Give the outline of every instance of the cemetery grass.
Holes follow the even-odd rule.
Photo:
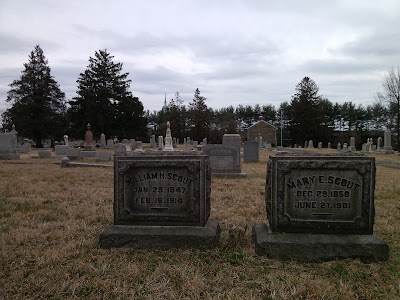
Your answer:
[[[271,152],[265,151],[260,153],[260,163],[242,163],[242,170],[249,176],[236,179],[212,178],[212,202],[211,219],[219,221],[222,229],[220,245],[213,249],[177,249],[165,251],[154,250],[118,249],[105,250],[98,247],[98,236],[113,222],[113,168],[61,168],[57,160],[31,159],[24,155],[20,161],[0,161],[0,299],[400,299],[400,169],[377,165],[377,175],[375,197],[376,214],[374,231],[377,236],[390,245],[390,259],[386,262],[364,264],[358,260],[342,260],[320,263],[299,263],[290,261],[282,262],[258,256],[254,253],[251,229],[254,224],[265,222],[265,183],[266,163]],[[390,160],[400,165],[400,157],[391,155]]]

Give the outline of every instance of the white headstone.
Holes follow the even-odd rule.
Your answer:
[[[384,132],[384,146],[382,150],[384,152],[389,153],[393,153],[394,151],[392,146],[391,145],[391,132],[392,131],[388,130]]]
[[[106,141],[104,133],[102,133],[100,137],[100,145],[101,147],[105,147],[106,145]]]
[[[168,120],[167,125],[167,127],[165,141],[165,146],[163,150],[164,151],[174,151],[174,149],[172,143],[172,139],[170,127],[170,123]]]

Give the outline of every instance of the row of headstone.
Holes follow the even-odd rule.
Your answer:
[[[306,262],[332,260],[340,258],[359,258],[366,261],[388,259],[388,245],[373,235],[374,211],[375,164],[374,158],[362,156],[304,156],[283,152],[271,157],[268,164],[266,186],[266,207],[267,223],[254,225],[253,232],[256,254],[284,260],[292,259]],[[211,174],[230,171],[240,172],[240,147],[222,144],[204,146],[202,155],[197,152],[149,151],[140,154],[135,152],[132,156],[115,156],[114,201],[114,222],[99,238],[100,246],[105,248],[116,247],[152,248],[165,249],[181,247],[195,247],[214,246],[219,243],[220,229],[218,222],[209,220],[211,209]],[[258,142],[246,142],[244,148],[249,146],[258,150]]]

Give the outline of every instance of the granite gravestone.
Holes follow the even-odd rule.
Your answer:
[[[280,259],[292,259],[302,261],[322,261],[340,258],[359,258],[366,261],[388,259],[388,246],[373,235],[374,211],[375,160],[371,157],[344,155],[340,156],[315,156],[297,155],[288,153],[270,157],[267,173],[266,194],[267,224],[258,224],[253,227],[253,231],[257,253]]]
[[[19,159],[20,155],[16,152],[17,142],[17,135],[11,132],[7,132],[5,133],[0,133],[0,159],[4,159],[8,160]]]
[[[241,138],[239,134],[224,134],[222,140],[222,144],[225,145],[235,146],[240,148],[241,144]],[[207,145],[207,142],[205,142],[205,145]]]
[[[130,156],[114,156],[114,223],[101,235],[99,241],[102,248],[127,246],[138,248],[159,248],[164,249],[182,247],[193,247],[212,246],[218,243],[220,230],[218,222],[209,220],[210,206],[211,180],[209,162],[207,156],[186,152],[182,152],[178,155],[173,152],[150,152],[134,153]]]
[[[252,141],[245,141],[243,145],[243,156],[244,162],[255,162],[259,161],[259,151],[258,142]]]
[[[219,144],[217,145],[209,144],[203,147],[203,154],[208,155],[209,157],[212,175],[229,176],[238,176],[245,175],[241,172],[240,155],[240,148],[236,146],[223,145]]]

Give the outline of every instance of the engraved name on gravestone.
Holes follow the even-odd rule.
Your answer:
[[[276,156],[270,158],[268,169],[266,190],[267,196],[266,202],[268,219],[273,232],[336,233],[346,233],[371,234],[373,230],[374,210],[373,204],[375,181],[375,163],[373,157],[353,156],[326,156],[322,157],[292,156]]]
[[[203,155],[184,155],[176,156],[170,155],[167,159],[149,155],[129,157],[115,157],[115,188],[114,211],[114,224],[119,225],[123,224],[152,225],[172,225],[195,226],[205,226],[210,214],[210,190],[209,165],[207,157]]]
[[[225,145],[210,145],[210,144],[203,147],[203,154],[208,155],[209,157],[211,169],[212,174],[241,174],[240,157],[240,148],[235,146]]]

